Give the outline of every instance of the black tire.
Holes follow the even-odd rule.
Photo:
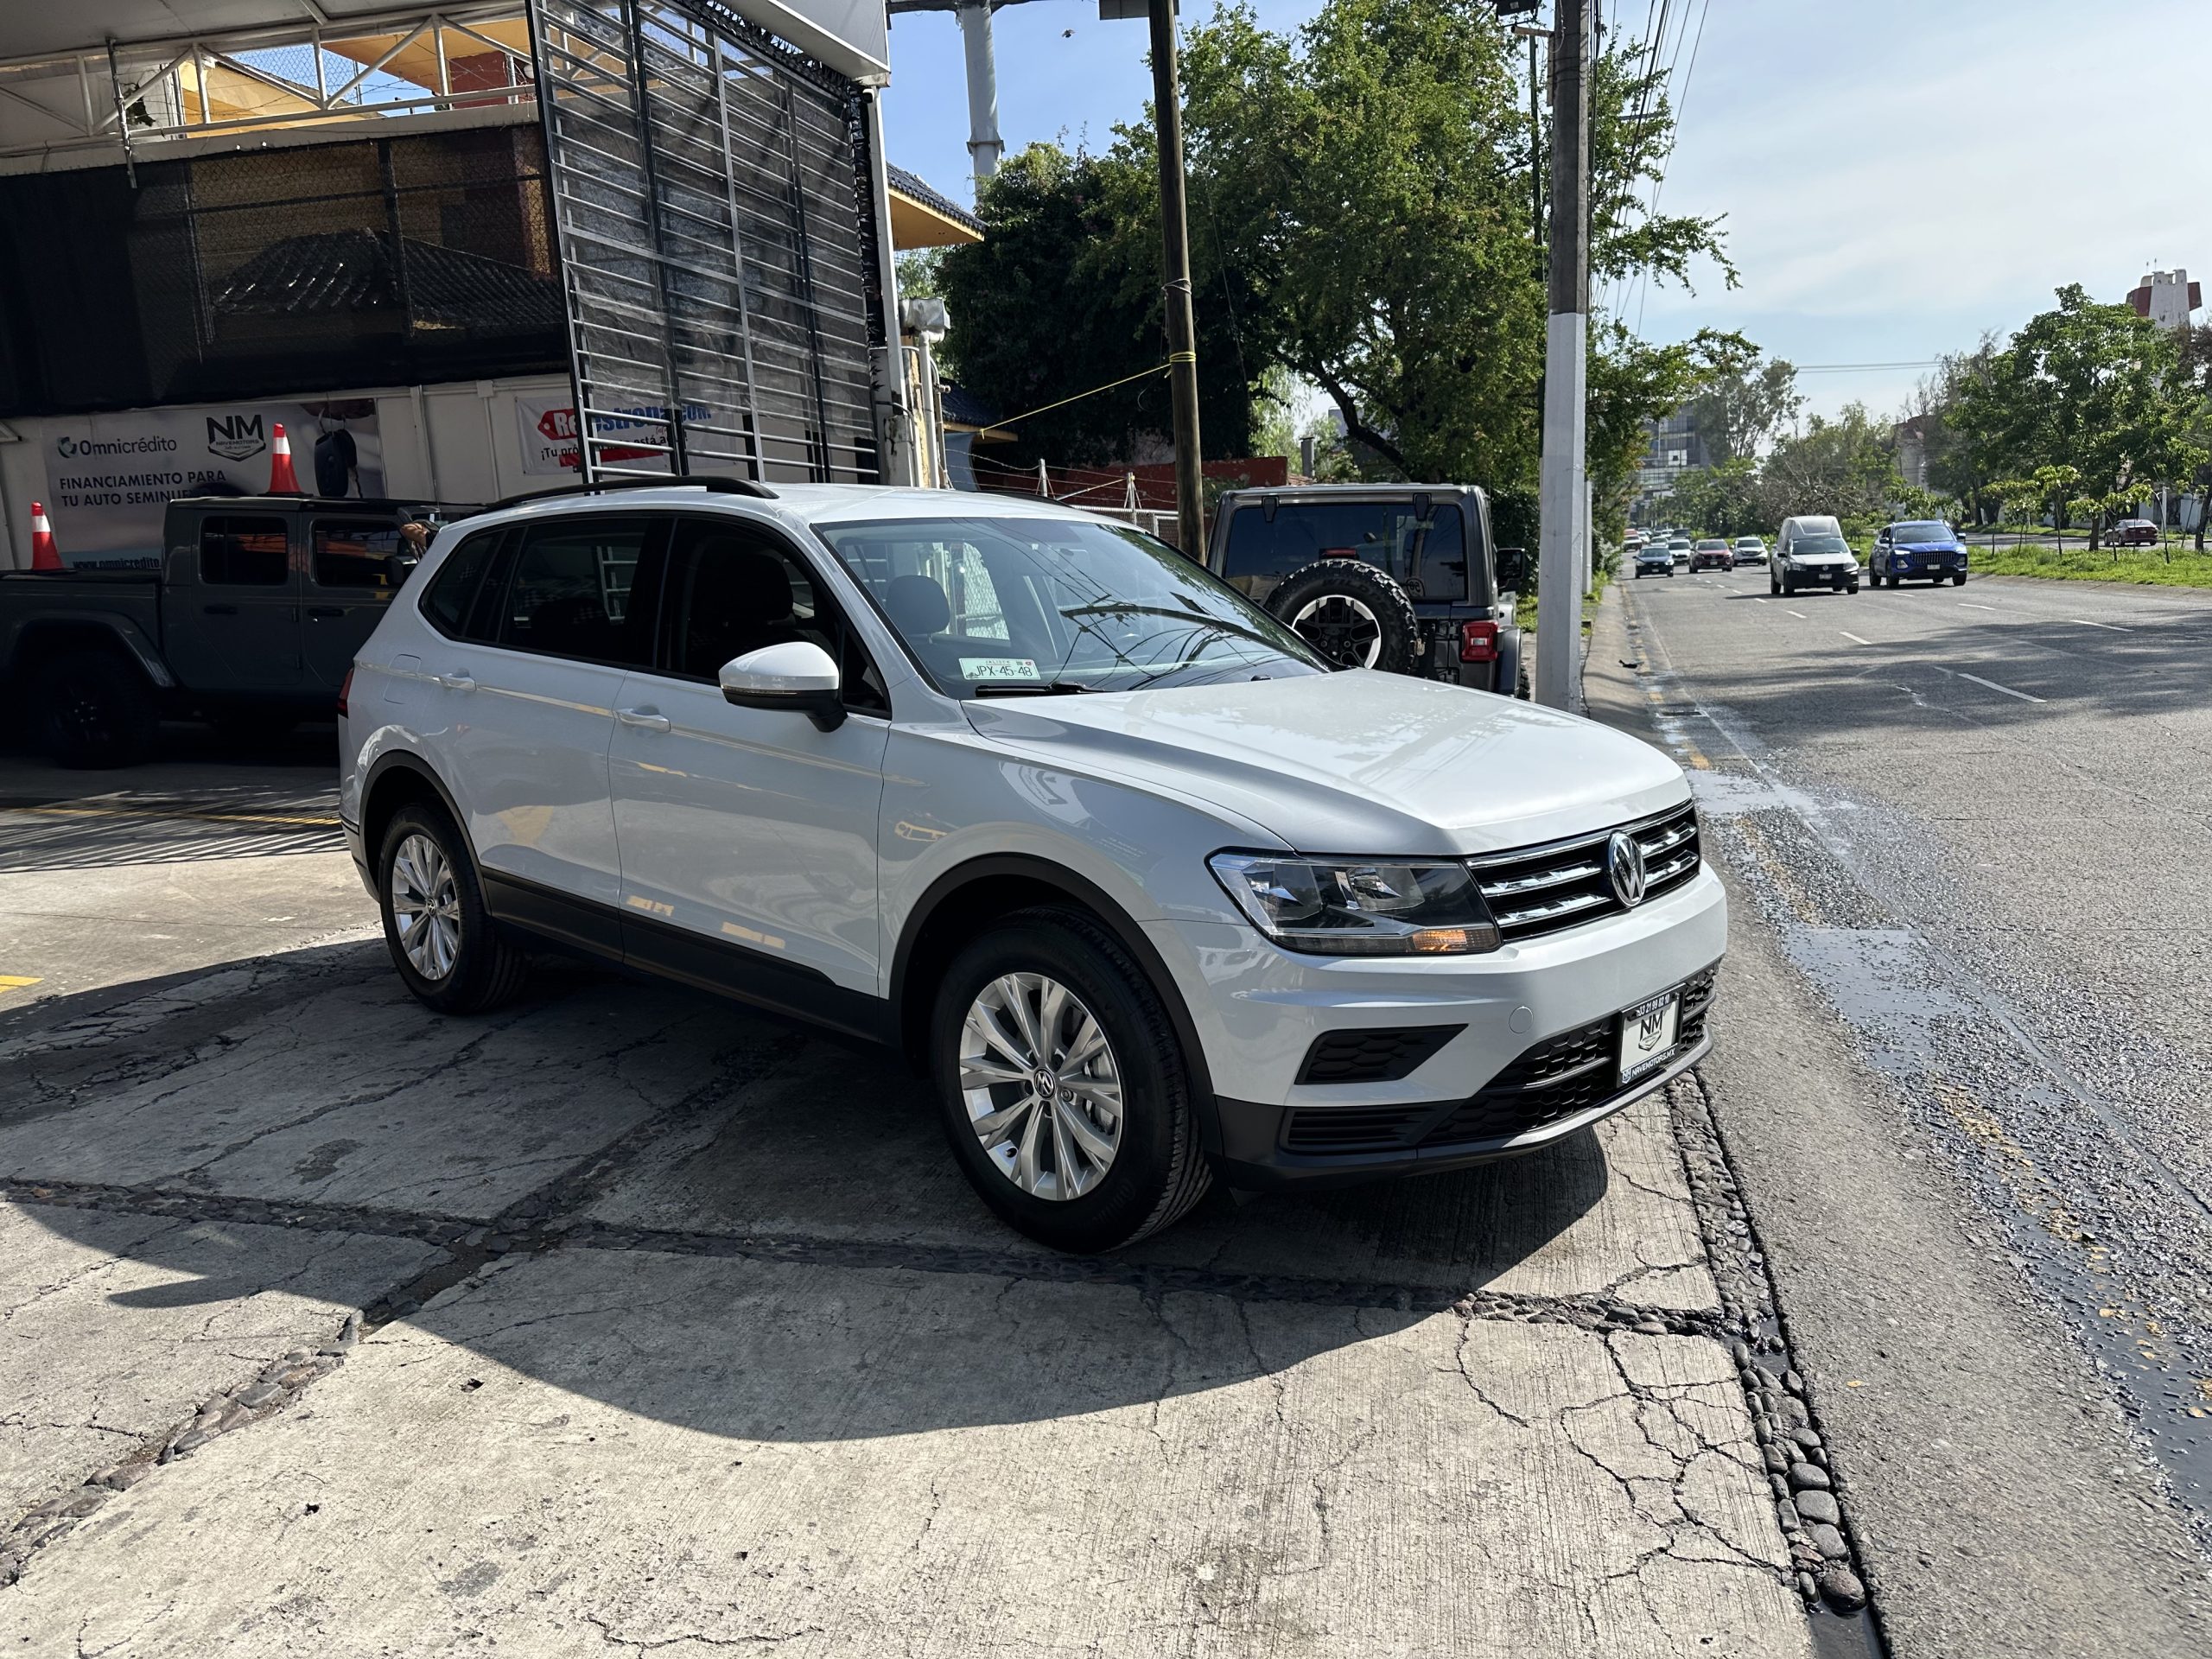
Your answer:
[[[472,852],[457,825],[442,806],[425,803],[402,807],[385,830],[375,862],[376,886],[385,937],[394,964],[410,992],[425,1005],[441,1013],[467,1014],[487,1010],[513,997],[527,976],[528,957],[487,913]],[[442,975],[418,967],[403,941],[394,907],[395,862],[410,838],[426,837],[442,856],[452,878],[452,919],[457,929],[457,944]]]
[[[157,735],[158,718],[154,697],[137,667],[115,651],[85,650],[58,656],[39,669],[34,678],[39,746],[56,764],[78,770],[130,766],[147,757]]]
[[[1962,572],[1953,575],[1951,578],[1952,583],[1955,586],[1964,586],[1967,579],[1966,574]]]
[[[1781,592],[1785,596],[1796,596],[1796,582],[1794,576],[1785,574],[1781,581]]]
[[[1271,594],[1267,608],[1332,662],[1346,667],[1367,667],[1386,672],[1411,673],[1421,657],[1421,642],[1414,605],[1403,588],[1387,574],[1353,558],[1337,556],[1319,559],[1289,574]]]
[[[966,946],[946,969],[931,1019],[931,1065],[944,1125],[954,1157],[988,1206],[1014,1229],[1058,1250],[1087,1254],[1117,1249],[1168,1226],[1185,1214],[1206,1192],[1212,1175],[1200,1147],[1197,1110],[1182,1046],[1156,991],[1116,938],[1090,916],[1076,910],[1046,907],[1016,912]],[[1089,1189],[1065,1200],[1026,1191],[985,1149],[973,1127],[960,1083],[962,1033],[972,1005],[1001,976],[1041,974],[1066,988],[1103,1031],[1120,1083],[1122,1114],[1114,1154]],[[1001,1109],[1019,1103],[1018,1084],[996,1084],[988,1099]]]

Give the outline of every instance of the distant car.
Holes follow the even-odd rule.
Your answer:
[[[1734,562],[1729,542],[1719,538],[1705,538],[1696,541],[1694,546],[1690,563],[1693,572],[1710,569],[1724,570],[1732,569]]]
[[[2113,546],[2157,545],[2159,540],[2159,528],[2151,521],[2139,518],[2132,518],[2119,521],[2112,526],[2107,538]]]
[[[1802,516],[1784,519],[1779,545],[1770,564],[1770,593],[1792,595],[1802,587],[1829,587],[1839,592],[1858,593],[1861,569],[1834,517]]]
[[[1766,563],[1769,556],[1768,550],[1762,538],[1757,536],[1736,537],[1732,550],[1733,563],[1738,566]]]
[[[1866,565],[1869,581],[1878,589],[1885,582],[1893,588],[1907,579],[1925,580],[1938,585],[1948,578],[1955,585],[1963,585],[1967,576],[1968,552],[1949,524],[1940,521],[1901,521],[1886,525],[1878,533]]]
[[[1633,572],[1637,579],[1653,573],[1671,577],[1675,571],[1675,561],[1667,544],[1654,542],[1638,548],[1634,554]]]
[[[1678,536],[1669,538],[1666,543],[1668,550],[1674,563],[1685,565],[1689,563],[1693,548],[1692,540],[1687,537]]]

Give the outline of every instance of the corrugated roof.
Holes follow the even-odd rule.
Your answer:
[[[399,304],[399,290],[388,232],[350,230],[295,236],[272,244],[234,270],[212,295],[214,310],[226,315],[307,315],[382,309]],[[560,327],[563,315],[557,284],[551,279],[499,260],[410,238],[404,239],[410,310],[416,322],[464,328]]]
[[[963,207],[912,172],[893,164],[887,164],[888,187],[967,229],[979,238],[984,234],[984,225],[970,210]]]

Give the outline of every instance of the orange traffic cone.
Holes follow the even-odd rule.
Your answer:
[[[41,503],[34,500],[31,506],[32,550],[31,569],[40,571],[58,571],[66,569],[58,550],[48,518]]]
[[[270,480],[267,493],[272,494],[302,494],[294,470],[289,445],[283,425],[280,423],[272,427]]]

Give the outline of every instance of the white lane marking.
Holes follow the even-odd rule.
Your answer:
[[[2046,699],[2020,691],[1962,671],[1958,671],[1959,677],[1972,681],[1986,688],[2031,703],[2044,703]]]
[[[1983,605],[1974,604],[1961,601],[1960,608],[1967,608],[1987,612],[1994,612],[1997,607]]]
[[[1838,630],[1841,636],[1853,641],[1856,644],[1864,646],[1871,645],[1872,642],[1847,631]]]
[[[1765,603],[1771,602],[1768,598],[1754,596],[1754,602]]]
[[[2085,626],[2114,632],[2133,632],[2133,628],[2076,618],[2073,620],[2077,626]]]
[[[1788,613],[1803,620],[1809,620],[1805,613],[1785,607]]]

